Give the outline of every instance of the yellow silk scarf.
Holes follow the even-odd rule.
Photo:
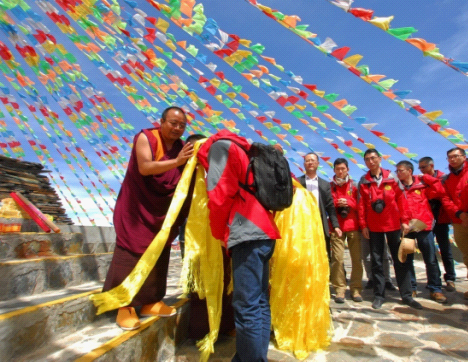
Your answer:
[[[181,276],[181,281],[184,293],[196,292],[200,299],[206,299],[210,331],[203,339],[196,343],[201,352],[200,361],[207,361],[210,355],[214,350],[214,344],[218,338],[221,316],[224,273],[221,241],[216,239],[212,236],[209,221],[209,211],[207,207],[208,200],[206,188],[205,173],[202,166],[198,164],[193,197],[185,232],[185,254]]]
[[[194,147],[194,155],[188,160],[176,189],[161,229],[143,254],[133,270],[120,285],[106,292],[92,295],[90,297],[97,309],[97,314],[127,306],[138,292],[156,263],[167,241],[171,228],[175,221],[186,198],[190,184],[193,172],[197,163],[196,153],[202,142],[198,142]]]
[[[279,350],[291,350],[297,358],[303,360],[313,351],[327,347],[330,343],[333,328],[329,308],[330,295],[329,288],[329,268],[320,213],[313,195],[294,180],[296,188],[291,207],[276,214],[275,221],[283,239],[277,240],[273,256],[271,260],[271,274],[270,278],[271,290],[270,302],[271,306],[272,324]]]
[[[332,328],[329,311],[329,269],[319,211],[313,195],[294,181],[297,187],[291,207],[277,214],[275,220],[283,238],[277,241],[274,254],[271,261],[271,293],[272,325],[279,348],[283,350],[292,350],[299,360],[306,358],[310,351],[320,349],[329,345],[332,333]],[[209,225],[205,176],[202,166],[198,166],[196,174],[196,182],[189,216],[186,227],[186,250],[181,277],[184,294],[193,291],[198,293],[201,299],[206,298],[208,311],[210,332],[201,340],[197,344],[201,352],[200,361],[207,361],[214,348],[218,335],[220,322],[223,288],[223,259],[219,241],[212,236]],[[194,145],[194,155],[189,159],[179,182],[161,230],[155,237],[133,270],[120,285],[104,293],[95,294],[90,297],[97,309],[98,314],[128,305],[140,289],[159,257],[168,237],[171,228],[178,215],[187,195],[193,172],[197,165],[196,152],[205,140],[201,140]]]

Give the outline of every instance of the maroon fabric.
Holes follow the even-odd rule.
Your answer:
[[[142,176],[138,170],[136,151],[133,147],[126,174],[117,199],[113,220],[117,237],[116,244],[129,251],[142,254],[146,249],[161,228],[176,187],[181,175],[184,165],[158,175]],[[160,161],[176,158],[183,146],[183,142],[178,139],[168,151],[164,145],[164,156]],[[169,243],[177,236],[179,227],[186,217],[181,212],[179,217],[171,230],[168,242]],[[147,137],[154,138],[154,136],[147,132]],[[134,139],[135,146],[140,132]],[[150,140],[150,145],[154,144],[155,140]]]
[[[190,293],[190,316],[188,332],[188,336],[189,338],[198,340],[203,338],[209,331],[208,312],[207,310],[206,299],[200,299],[196,293]],[[224,287],[222,301],[222,310],[220,328],[220,333],[225,334],[235,329],[234,318],[234,311],[231,304],[232,300],[232,294],[227,295],[226,291],[231,280],[231,269],[230,258],[226,253],[226,249],[222,248],[223,252],[224,278]]]
[[[140,290],[128,306],[140,306],[157,302],[162,300],[166,293],[166,285],[171,246],[167,245],[163,250],[155,266],[150,273],[148,277]],[[134,253],[116,245],[113,256],[103,288],[103,292],[111,289],[121,284],[125,278],[129,275],[141,257],[142,254]]]

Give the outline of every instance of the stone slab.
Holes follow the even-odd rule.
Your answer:
[[[112,252],[115,246],[115,240],[110,233],[99,234],[100,229],[96,229],[96,233],[102,239],[96,238],[88,238],[79,232],[66,232],[56,233],[32,232],[4,233],[0,234],[0,261],[4,260],[22,258],[31,258],[44,256],[99,253]]]
[[[36,352],[37,349],[45,345],[53,345],[60,334],[69,334],[84,327],[88,324],[92,324],[98,322],[103,319],[109,322],[114,321],[114,316],[108,313],[96,317],[96,309],[89,299],[89,293],[81,293],[57,300],[23,309],[14,311],[0,316],[0,361],[10,361],[26,354]]]
[[[331,299],[331,315],[335,329],[330,346],[326,349],[311,353],[304,361],[311,362],[373,362],[436,361],[467,362],[468,356],[468,315],[467,302],[462,295],[468,288],[465,265],[456,264],[457,279],[456,284],[457,292],[444,292],[448,298],[449,304],[439,304],[429,299],[429,291],[425,288],[426,282],[425,266],[422,260],[416,258],[414,262],[419,287],[417,300],[424,306],[424,310],[416,310],[402,304],[398,291],[386,291],[386,300],[381,309],[375,310],[371,308],[373,297],[372,290],[364,290],[362,294],[364,301],[358,304],[351,300],[347,290],[345,304],[337,304]],[[235,337],[222,337],[215,345],[215,351],[208,361],[230,361],[236,350]],[[188,340],[176,351],[175,360],[179,362],[197,361],[199,354],[194,341]],[[278,350],[272,342],[269,347],[268,359],[272,361],[298,361],[291,352]],[[345,259],[345,268],[349,277],[351,266],[350,257],[346,252]]]
[[[6,301],[17,297],[43,293],[49,290],[60,289],[92,281],[99,281],[105,279],[109,264],[112,258],[112,253],[105,253],[103,254],[49,257],[39,258],[28,260],[16,260],[4,262],[0,262],[0,301]]]

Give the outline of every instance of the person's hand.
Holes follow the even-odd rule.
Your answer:
[[[178,155],[176,159],[178,167],[179,166],[185,164],[188,159],[193,155],[193,144],[189,143],[186,143],[181,150]]]
[[[339,197],[338,202],[339,207],[346,207],[348,206],[348,202],[346,198],[340,198]]]
[[[362,234],[365,239],[369,239],[369,229],[366,227],[362,229]]]
[[[410,228],[408,224],[402,223],[401,225],[402,231],[404,235],[404,236],[408,234],[410,230]]]
[[[459,218],[462,220],[462,225],[466,227],[468,226],[468,213],[466,212],[462,212],[464,213],[461,213]]]
[[[337,227],[335,228],[334,229],[335,232],[339,238],[342,237],[342,232],[340,228]]]

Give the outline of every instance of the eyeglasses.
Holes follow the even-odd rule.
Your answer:
[[[456,154],[455,155],[451,155],[447,156],[447,160],[451,160],[456,159],[456,158],[465,156],[466,155]]]
[[[427,164],[428,165],[419,166],[418,168],[419,170],[423,170],[427,168],[429,165]]]
[[[372,161],[379,158],[380,157],[374,156],[373,156],[363,159],[366,161],[364,162]]]
[[[168,121],[169,125],[174,128],[179,128],[184,130],[186,127],[186,123],[179,123],[172,121]]]

